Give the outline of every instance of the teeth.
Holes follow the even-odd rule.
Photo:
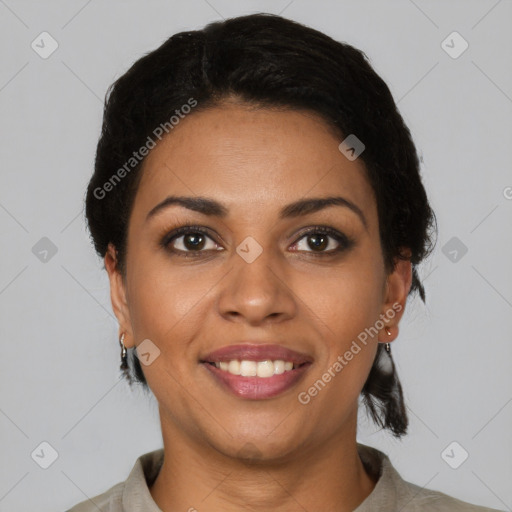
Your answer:
[[[260,363],[253,361],[242,360],[240,363],[240,375],[246,377],[252,376],[256,376],[257,374],[257,370]]]
[[[256,373],[258,377],[262,377],[264,378],[273,376],[275,372],[274,364],[273,361],[269,360],[267,361],[259,362],[255,364],[256,368]]]
[[[274,366],[274,374],[280,374],[284,373],[285,369],[285,362],[281,360],[277,360],[273,362]]]
[[[233,360],[229,362],[228,365],[227,371],[235,375],[240,375],[240,362],[237,360]]]
[[[232,360],[228,362],[215,362],[215,366],[220,369],[228,372],[234,375],[239,375],[247,377],[254,376],[266,378],[281,374],[294,368],[300,366],[295,364],[292,362],[280,360],[271,361],[273,360],[258,361],[260,362],[245,360]]]

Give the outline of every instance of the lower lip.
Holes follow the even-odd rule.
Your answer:
[[[263,399],[275,397],[286,391],[295,385],[300,380],[311,365],[311,363],[307,363],[295,369],[287,371],[281,374],[266,378],[256,377],[246,377],[232,374],[226,371],[222,370],[211,364],[207,363],[202,363],[213,376],[230,391],[235,395],[242,398],[251,399]]]

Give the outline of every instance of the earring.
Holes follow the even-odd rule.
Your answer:
[[[389,342],[386,342],[385,345],[385,349],[389,355],[391,353],[390,346]],[[388,327],[386,325],[385,329],[388,336],[391,336],[391,333]]]
[[[121,369],[124,369],[123,370],[128,368],[127,359],[127,350],[124,344],[125,333],[122,333],[121,337],[120,337],[119,341],[121,348]]]
[[[119,340],[119,343],[121,347],[121,363],[120,368],[131,387],[133,380],[130,374],[130,370],[128,364],[127,349],[124,344],[125,333],[122,334]]]

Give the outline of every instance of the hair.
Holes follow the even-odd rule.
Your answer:
[[[88,185],[85,202],[87,223],[96,252],[104,258],[110,243],[115,247],[118,271],[126,278],[126,251],[128,221],[142,173],[143,159],[127,171],[126,162],[133,162],[134,151],[146,144],[159,126],[169,127],[169,118],[193,98],[197,104],[192,113],[221,106],[224,100],[234,98],[255,107],[291,109],[316,113],[343,138],[353,133],[364,143],[365,149],[360,155],[376,198],[380,239],[386,272],[392,272],[398,259],[412,262],[412,281],[409,294],[417,292],[425,303],[425,291],[417,272],[417,266],[434,248],[433,231],[437,232],[437,223],[421,181],[418,156],[409,130],[399,113],[388,87],[373,69],[364,53],[348,44],[339,42],[316,30],[276,15],[260,13],[210,23],[201,30],[187,31],[173,35],[158,48],[144,55],[108,88],[105,98],[102,129],[97,147],[94,172]],[[385,350],[383,343],[379,343],[374,362],[361,393],[365,405],[373,420],[381,427],[400,437],[407,432],[408,420],[402,390],[393,361]],[[121,367],[131,386],[132,376],[148,390],[148,385],[137,357],[131,354]]]

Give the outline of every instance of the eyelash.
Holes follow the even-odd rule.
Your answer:
[[[320,252],[312,251],[297,251],[311,254],[315,257],[323,257],[334,256],[353,247],[355,240],[343,234],[332,228],[325,226],[314,226],[302,232],[297,240],[291,245],[295,245],[301,240],[311,234],[319,234],[328,235],[338,242],[339,246],[335,249]],[[192,257],[200,257],[202,253],[209,252],[213,250],[185,251],[178,249],[173,249],[169,247],[172,242],[184,235],[201,233],[209,238],[215,243],[211,235],[209,230],[200,226],[190,225],[186,225],[178,228],[165,235],[161,241],[161,246],[165,249],[181,257],[189,258]]]

